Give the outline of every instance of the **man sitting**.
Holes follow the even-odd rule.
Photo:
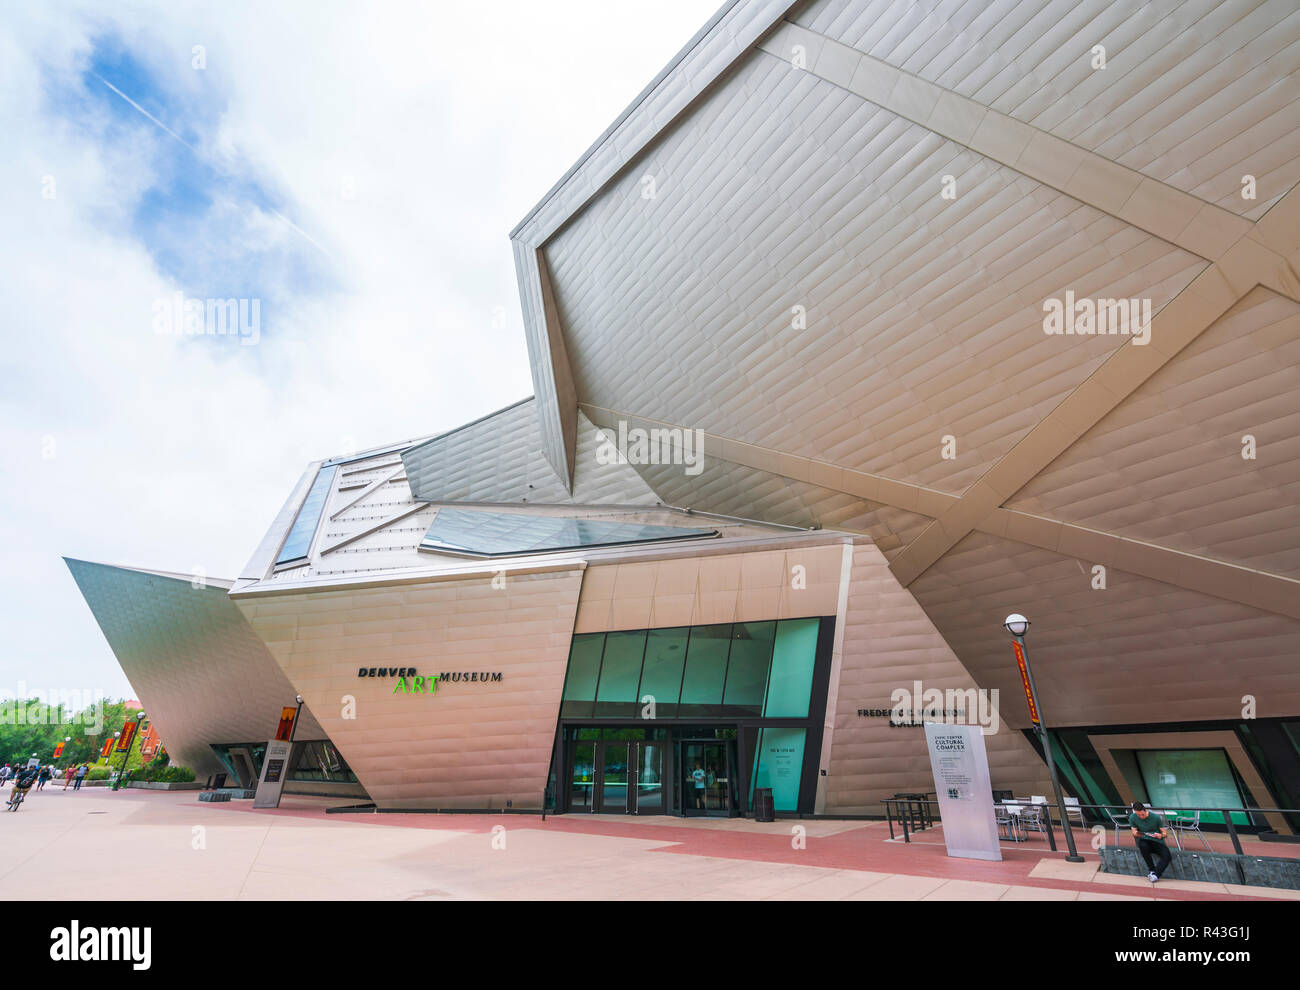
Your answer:
[[[1153,813],[1140,801],[1134,801],[1128,822],[1137,841],[1137,847],[1149,870],[1148,878],[1151,883],[1156,883],[1171,863],[1172,857],[1166,844],[1167,832],[1166,824],[1161,816]]]

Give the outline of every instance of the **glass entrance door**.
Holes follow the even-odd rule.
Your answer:
[[[571,744],[569,811],[611,814],[666,814],[667,743],[659,741],[614,740],[600,741],[580,740]]]
[[[634,813],[646,815],[661,815],[666,812],[664,772],[665,768],[665,744],[660,742],[640,742],[631,744],[635,754],[635,768]]]
[[[683,814],[687,816],[718,815],[731,815],[735,807],[732,744],[729,740],[717,741],[685,741],[681,743],[680,782]]]
[[[596,777],[595,752],[597,744],[592,741],[579,741],[573,744],[573,754],[571,764],[569,806],[572,812],[592,812],[594,807],[593,803]]]
[[[602,777],[597,787],[598,804],[597,813],[629,813],[629,779],[631,775],[629,753],[634,744],[623,741],[600,742],[598,766]]]

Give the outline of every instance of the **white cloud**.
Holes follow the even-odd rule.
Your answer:
[[[162,3],[29,5],[9,10],[0,32],[0,120],[11,140],[0,162],[0,291],[6,301],[5,345],[0,360],[0,441],[7,483],[0,497],[0,542],[7,556],[0,599],[7,639],[0,651],[0,684],[128,690],[58,555],[234,576],[309,459],[450,428],[531,393],[508,232],[713,12],[714,2],[619,4],[585,1],[557,5],[225,4],[202,10]],[[163,121],[199,148],[192,179],[210,166],[277,192],[285,215],[328,251],[328,259],[264,209],[223,187],[201,225],[144,235],[133,224],[143,195],[169,182],[173,140],[142,117],[128,123],[108,112],[105,94],[87,94],[83,75],[96,45],[114,37],[193,118]],[[150,326],[154,299],[201,288],[174,283],[157,259],[155,237],[176,247],[212,294],[239,295],[251,269],[266,299],[260,345],[242,348],[234,339],[159,337]],[[327,278],[305,278],[295,258],[320,263]],[[207,69],[191,68],[193,45],[205,46]],[[56,198],[42,199],[42,178],[54,176]]]

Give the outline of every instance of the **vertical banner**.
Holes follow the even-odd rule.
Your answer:
[[[121,734],[116,743],[116,752],[129,752],[138,727],[138,723],[134,721],[128,721],[123,726]]]
[[[105,743],[101,750],[101,758],[106,758],[109,756],[113,749],[115,742],[114,738],[109,738]]]
[[[295,707],[290,706],[282,707],[282,711],[275,737],[275,739],[281,741],[289,741],[293,733],[293,727],[297,711]]]
[[[56,744],[53,754],[53,758],[56,759],[60,758],[63,752],[65,746],[64,742],[61,741]]]
[[[993,805],[991,782],[982,728],[977,725],[954,725],[926,722],[924,726],[947,851],[950,857],[1000,861],[1002,857]]]
[[[1030,718],[1036,727],[1040,722],[1032,689],[1029,678],[1024,651],[1022,645],[1014,639],[1012,644],[1026,696]]]

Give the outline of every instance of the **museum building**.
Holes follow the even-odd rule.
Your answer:
[[[1023,795],[1050,793],[1002,617],[1030,616],[1029,649],[1065,790],[1085,802],[1243,808],[1240,825],[1294,831],[1300,820],[1264,811],[1300,807],[1300,144],[1300,19],[1274,5],[1003,4],[734,0],[728,1],[511,233],[535,395],[452,431],[310,463],[241,574],[229,582],[69,560],[73,575],[175,762],[252,781],[282,707],[304,699],[287,787],[387,809],[541,809],[567,813],[748,814],[758,786],[787,814],[876,815],[891,794],[934,789],[922,728],[932,698],[982,699],[993,787]],[[1043,322],[1054,301],[1142,299],[1152,315],[1139,333],[1052,333]],[[1084,57],[1100,37],[1123,37],[1104,73]]]

